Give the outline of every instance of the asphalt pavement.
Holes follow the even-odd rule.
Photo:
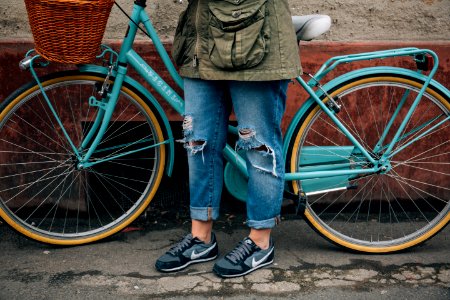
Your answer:
[[[244,277],[224,280],[217,277],[211,272],[213,262],[195,265],[181,272],[173,274],[160,274],[153,268],[154,261],[174,242],[180,239],[189,228],[189,222],[185,220],[177,223],[147,220],[130,231],[121,233],[104,241],[89,245],[73,247],[54,247],[31,241],[19,235],[4,224],[0,222],[0,299],[160,299],[273,299],[282,297],[292,299],[450,299],[450,229],[446,228],[441,233],[425,244],[402,253],[386,255],[372,255],[351,253],[329,243],[321,238],[301,220],[285,220],[273,232],[276,248],[275,263],[269,268],[262,269]],[[241,221],[241,216],[226,216],[214,226],[222,255],[230,250],[248,233]]]

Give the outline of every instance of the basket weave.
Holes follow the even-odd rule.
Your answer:
[[[28,14],[31,29],[35,43],[35,49],[40,55],[48,60],[56,62],[77,64],[82,63],[89,63],[93,61],[99,53],[101,41],[103,37],[106,25],[114,0],[25,0],[26,7]]]

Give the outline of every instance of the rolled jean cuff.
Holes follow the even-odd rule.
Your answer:
[[[253,229],[269,229],[273,228],[280,223],[280,216],[276,216],[276,217],[270,219],[259,221],[251,220],[247,220],[247,226]]]
[[[204,221],[217,220],[219,216],[219,207],[192,207],[191,205],[190,209],[191,219],[194,220]]]

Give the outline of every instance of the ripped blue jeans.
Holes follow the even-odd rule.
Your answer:
[[[184,85],[186,105],[183,126],[185,147],[188,152],[191,219],[205,221],[218,219],[223,180],[224,159],[222,151],[226,143],[228,121],[232,105],[238,122],[239,139],[236,148],[244,152],[249,174],[247,208],[247,224],[250,228],[259,229],[273,228],[279,221],[284,184],[284,162],[282,152],[282,135],[280,127],[281,121],[285,109],[286,93],[289,80],[256,82],[240,81],[213,81],[185,78]]]

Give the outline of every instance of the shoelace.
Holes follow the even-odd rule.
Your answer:
[[[227,258],[234,263],[237,263],[238,260],[242,260],[249,255],[250,255],[252,248],[252,246],[244,241],[241,241],[236,247],[236,248],[231,251],[226,257]]]
[[[191,244],[192,239],[193,241],[193,236],[190,234],[188,234],[179,242],[171,248],[170,248],[168,252],[171,254],[175,255],[180,252],[182,251]]]

